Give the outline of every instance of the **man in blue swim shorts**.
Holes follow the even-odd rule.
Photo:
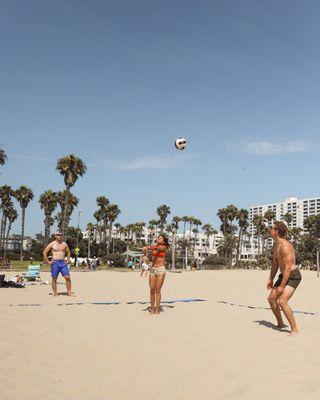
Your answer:
[[[65,279],[68,297],[72,295],[71,288],[71,282],[68,264],[70,264],[70,251],[68,245],[62,241],[62,234],[56,231],[55,236],[55,241],[51,242],[45,249],[43,253],[44,259],[47,264],[51,266],[52,286],[54,296],[58,296],[57,289],[57,279],[60,272]],[[50,251],[53,258],[49,262],[48,255]],[[67,260],[65,261],[66,256]]]

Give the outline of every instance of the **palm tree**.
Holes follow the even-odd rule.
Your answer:
[[[283,215],[283,219],[286,223],[289,228],[292,221],[293,217],[291,213],[287,212],[287,213]]]
[[[203,229],[207,239],[206,242],[206,256],[208,256],[208,250],[210,237],[213,235],[216,235],[218,233],[213,227],[211,224],[207,223],[208,224],[203,225],[202,229]]]
[[[63,157],[58,160],[56,168],[59,172],[64,178],[64,182],[66,187],[66,190],[69,194],[71,188],[76,182],[78,178],[83,176],[86,172],[87,168],[83,161],[78,157],[72,154]],[[69,196],[66,196],[66,201],[64,205],[64,209],[62,211],[62,232],[65,237],[68,225],[68,215],[71,216],[72,212],[70,214]]]
[[[32,201],[34,197],[34,195],[31,189],[24,185],[21,185],[19,189],[14,192],[15,197],[19,203],[22,210],[22,219],[21,238],[20,259],[20,261],[23,261],[23,242],[24,238],[25,222],[25,217],[26,209],[30,201]]]
[[[120,232],[121,224],[119,223],[115,223],[114,226],[117,230],[116,237],[117,238],[118,238],[119,230]]]
[[[193,254],[193,258],[194,256],[195,248],[197,240],[197,237],[199,232],[199,228],[202,224],[202,221],[200,219],[193,217],[193,223],[195,226],[195,227],[192,231],[194,234],[193,251],[192,249]]]
[[[101,216],[101,220],[103,220],[103,223],[104,239],[103,241],[105,245],[106,244],[107,238],[107,231],[108,219],[106,211],[107,207],[110,203],[109,199],[104,196],[100,196],[98,197],[97,197],[96,201],[97,205],[101,208],[99,209]]]
[[[253,216],[253,225],[255,229],[254,230],[254,234],[258,241],[258,259],[260,259],[261,242],[263,235],[264,227],[265,227],[264,223],[264,219],[262,215],[259,215],[257,214]]]
[[[158,221],[154,219],[153,219],[149,221],[149,228],[151,232],[151,242],[153,242],[155,236],[157,236],[157,228],[159,224],[159,221]]]
[[[107,219],[109,223],[109,230],[108,241],[107,252],[107,256],[109,256],[110,252],[110,245],[112,233],[112,230],[113,224],[118,217],[121,212],[121,211],[117,204],[110,204],[106,207],[105,214]]]
[[[227,215],[226,208],[222,208],[218,210],[217,215],[219,218],[221,222],[221,226],[220,228],[221,232],[225,235],[227,232],[227,227],[228,219]]]
[[[233,253],[236,248],[237,244],[237,238],[233,235],[225,235],[223,240],[219,243],[218,248],[218,252],[219,254],[224,256],[227,258],[230,265],[232,264]]]
[[[88,240],[88,244],[87,257],[90,258],[91,243],[94,238],[94,234],[95,228],[93,224],[92,223],[88,223],[87,226]]]
[[[5,152],[0,146],[0,166],[3,166],[5,163],[7,159],[7,157]]]
[[[170,213],[171,213],[170,208],[170,207],[166,205],[162,205],[157,208],[157,213],[159,217],[159,225],[161,232],[162,232],[166,223],[167,218]]]
[[[2,215],[0,229],[0,251],[2,251],[4,247],[4,243],[6,226],[6,219],[7,217],[6,210],[10,208],[12,204],[11,198],[14,193],[13,189],[9,185],[5,185],[0,187],[0,200],[1,202],[0,207],[2,210]]]
[[[14,223],[18,216],[18,213],[16,209],[12,206],[6,210],[6,212],[9,223],[6,235],[6,238],[4,246],[4,257],[6,258],[7,249],[9,240],[9,237],[12,225]]]
[[[45,239],[49,241],[50,235],[50,228],[53,224],[54,219],[53,221],[52,215],[56,208],[58,203],[58,197],[57,193],[52,191],[53,190],[47,190],[40,196],[39,201],[42,210],[43,209],[44,210],[45,218],[44,222],[45,226]]]
[[[61,208],[61,212],[55,217],[58,221],[58,226],[60,231],[63,231],[63,225],[64,223],[67,228],[70,221],[72,213],[75,207],[77,207],[78,203],[79,203],[79,199],[66,189],[66,190],[58,192],[57,194],[58,200],[58,202]]]
[[[189,221],[189,216],[183,216],[181,219],[182,222],[184,223],[183,228],[183,238],[185,238],[186,230],[186,225]]]
[[[240,209],[237,214],[236,218],[238,222],[239,228],[239,236],[238,240],[236,258],[236,262],[238,263],[241,258],[241,253],[242,247],[243,237],[247,230],[249,226],[249,214],[247,210],[245,209]]]

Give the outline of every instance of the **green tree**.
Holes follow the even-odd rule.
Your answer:
[[[6,238],[4,246],[4,257],[6,258],[7,249],[10,235],[10,232],[13,224],[16,220],[18,217],[18,213],[16,209],[12,206],[10,208],[6,209],[7,218],[9,223],[8,224],[7,232],[6,234]]]
[[[215,230],[211,224],[208,223],[204,225],[203,226],[202,228],[206,236],[206,257],[208,257],[208,253],[209,243],[210,237],[215,235],[218,234],[218,231]]]
[[[109,204],[106,208],[106,214],[107,220],[109,224],[108,244],[107,249],[107,256],[109,256],[110,252],[110,246],[112,235],[112,231],[113,225],[116,220],[121,212],[121,211],[117,204]]]
[[[78,178],[83,176],[86,172],[87,168],[84,162],[78,157],[73,154],[63,157],[58,160],[56,169],[63,177],[66,188],[66,192],[70,194],[71,187],[73,187],[78,179]],[[70,208],[69,199],[71,199],[71,196],[66,195],[66,201],[62,210],[62,222],[61,226],[64,237],[66,236],[66,232],[68,227],[68,216],[71,217]]]
[[[185,238],[186,232],[186,226],[190,219],[190,217],[188,216],[183,216],[181,219],[181,220],[183,223],[183,238]]]
[[[2,166],[6,163],[7,157],[7,156],[3,148],[1,146],[0,148],[0,166]]]
[[[57,193],[58,201],[59,204],[61,209],[61,211],[56,217],[57,222],[58,220],[58,227],[61,232],[63,231],[63,225],[68,226],[69,223],[71,219],[71,216],[74,210],[77,206],[79,202],[79,199],[70,192],[70,190],[64,190]]]
[[[2,252],[4,248],[5,233],[6,229],[7,214],[7,210],[9,210],[12,206],[12,202],[11,200],[14,193],[13,189],[9,185],[5,185],[0,187],[0,207],[2,211],[1,223],[0,228],[0,252]]]
[[[52,215],[56,208],[58,203],[58,194],[49,189],[42,194],[41,195],[39,199],[39,204],[40,202],[41,207],[44,211],[45,217],[44,221],[45,227],[45,240],[48,241],[50,237],[50,229],[54,222]]]
[[[243,238],[249,226],[249,214],[247,210],[245,209],[240,209],[237,213],[236,218],[238,222],[239,230],[239,234],[237,246],[236,260],[237,264],[240,261],[241,257],[241,252],[242,248]]]
[[[161,232],[162,232],[166,223],[167,218],[170,213],[171,213],[170,208],[170,207],[166,205],[162,205],[157,208],[157,213],[159,217],[159,227]]]
[[[24,185],[21,185],[19,189],[14,192],[14,195],[17,200],[18,201],[22,211],[22,217],[21,236],[21,240],[20,257],[20,261],[23,261],[23,245],[24,237],[25,225],[25,221],[26,209],[31,201],[33,200],[34,196],[34,195],[31,189]]]
[[[104,196],[98,196],[96,200],[97,205],[100,207],[98,211],[100,211],[100,221],[103,221],[103,230],[104,234],[103,243],[106,244],[107,240],[107,228],[108,224],[107,207],[108,207],[110,203],[109,199]]]

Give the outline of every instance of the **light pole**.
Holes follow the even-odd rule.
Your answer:
[[[77,249],[75,253],[75,261],[74,265],[75,267],[77,266],[78,252],[79,238],[80,222],[80,216],[82,212],[82,210],[79,210],[78,213],[78,221],[77,225],[76,240],[76,249]]]

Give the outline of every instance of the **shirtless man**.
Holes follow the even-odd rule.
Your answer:
[[[285,327],[281,314],[281,310],[282,310],[291,327],[290,336],[297,334],[298,330],[296,322],[292,310],[288,304],[289,299],[291,298],[301,281],[301,274],[296,265],[295,251],[291,243],[285,238],[288,230],[286,225],[282,222],[276,221],[270,231],[270,235],[275,242],[273,253],[273,261],[269,279],[266,287],[271,291],[268,300],[272,310],[275,316],[280,329]],[[279,267],[281,273],[277,281],[273,284],[274,278],[277,272]]]
[[[45,249],[43,253],[44,259],[47,264],[51,266],[52,286],[54,296],[58,296],[57,289],[57,278],[60,272],[65,279],[66,283],[68,297],[72,295],[71,288],[71,283],[69,269],[67,264],[70,264],[70,251],[68,245],[64,242],[62,242],[62,234],[56,231],[55,236],[55,241],[51,242]],[[48,255],[51,250],[52,258],[49,262]],[[67,255],[67,260],[65,263],[65,258]]]

